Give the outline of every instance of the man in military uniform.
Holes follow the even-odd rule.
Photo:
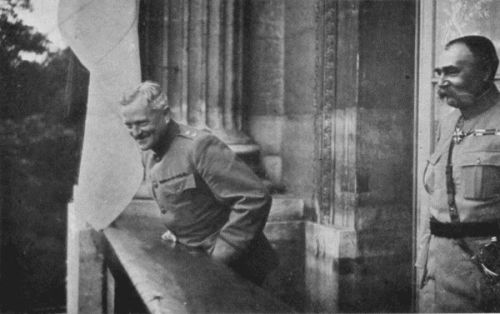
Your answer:
[[[436,147],[428,162],[424,175],[424,183],[430,199],[427,217],[421,224],[425,227],[416,267],[422,267],[419,312],[472,312],[499,311],[500,304],[498,242],[500,215],[500,94],[493,81],[499,63],[495,48],[490,40],[481,36],[466,36],[449,41],[435,70],[438,77],[438,95],[447,105],[456,108],[440,122]]]
[[[171,118],[167,98],[157,83],[146,81],[141,84],[121,101],[121,113],[125,125],[143,152],[143,162],[147,178],[151,184],[151,190],[162,214],[162,219],[167,229],[165,236],[169,240],[206,252],[215,260],[227,264],[241,275],[257,284],[261,284],[268,272],[277,266],[277,256],[262,232],[267,219],[271,204],[271,197],[259,178],[220,140],[207,131],[203,131],[178,123]]]

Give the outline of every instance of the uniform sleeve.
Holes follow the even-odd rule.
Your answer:
[[[421,224],[419,232],[420,238],[419,236],[417,258],[415,265],[417,267],[422,268],[425,266],[427,259],[428,244],[430,237],[430,214],[428,209],[424,209],[424,211],[421,216]]]
[[[415,264],[415,266],[417,269],[417,276],[420,287],[423,287],[425,279],[427,272],[427,265],[429,246],[431,237],[430,228],[430,213],[428,209],[424,209],[424,211],[421,216],[421,223],[419,235],[417,257]]]
[[[417,255],[415,263],[415,267],[417,268],[417,272],[418,282],[421,288],[423,286],[427,271],[426,266],[427,265],[429,246],[431,237],[430,228],[430,213],[429,208],[422,208],[423,211],[420,217],[420,227],[418,232],[419,236],[417,243]],[[436,146],[441,139],[442,129],[442,122],[440,121],[437,125],[436,129],[435,140]],[[427,192],[427,193],[431,193],[434,188],[434,185],[430,190],[426,184],[426,173],[430,164],[428,162],[424,170],[423,178],[424,188]]]
[[[221,229],[211,253],[212,257],[227,264],[234,260],[247,249],[253,239],[262,231],[268,216],[271,204],[271,197],[262,182],[246,164],[236,156],[234,152],[224,143],[215,136],[208,135],[196,140],[193,153],[193,163],[196,169],[216,198],[231,210],[228,221]]]

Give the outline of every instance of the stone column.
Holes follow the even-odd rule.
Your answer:
[[[189,14],[187,22],[187,29],[188,33],[187,42],[188,46],[187,53],[188,60],[187,69],[188,88],[187,99],[187,120],[189,124],[198,127],[203,127],[206,123],[206,113],[207,101],[206,96],[207,74],[206,64],[207,32],[206,28],[207,20],[207,4],[206,0],[193,0],[188,2],[188,6]],[[168,38],[163,40],[168,41]]]
[[[150,79],[160,82],[167,92],[172,112],[175,119],[199,128],[207,127],[227,143],[231,145],[238,151],[255,151],[254,145],[243,147],[239,145],[251,144],[250,138],[241,131],[241,97],[243,6],[243,0],[195,0],[191,1],[169,0],[164,2],[154,1],[142,1],[140,30],[143,71],[143,79]]]
[[[269,178],[277,188],[282,189],[282,145],[285,116],[285,70],[284,66],[285,60],[285,0],[252,0],[247,3],[244,19],[248,19],[248,36],[245,41],[245,50],[248,54],[248,58],[245,63],[245,97],[244,101],[249,115],[248,124],[250,135],[261,145],[263,166]]]

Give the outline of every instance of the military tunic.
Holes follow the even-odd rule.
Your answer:
[[[271,198],[261,181],[244,162],[234,155],[228,146],[207,131],[201,131],[171,120],[161,139],[161,146],[154,151],[146,151],[143,156],[147,177],[151,183],[151,190],[162,214],[163,223],[175,236],[179,242],[189,247],[201,249],[216,259],[228,264],[243,276],[257,283],[261,282],[266,274],[277,265],[277,256],[262,232],[267,219],[271,204]]]
[[[461,142],[454,145],[451,158],[453,180],[455,187],[455,200],[460,222],[487,222],[500,220],[500,135],[481,135],[481,130],[496,129],[500,130],[500,95],[496,87],[492,87],[478,99],[473,110],[463,117],[463,131],[473,130],[480,131],[463,138]],[[422,289],[420,293],[420,312],[474,312],[483,311],[483,305],[489,301],[484,298],[485,279],[477,266],[459,244],[457,239],[435,236],[430,234],[427,221],[422,222],[424,229],[416,267],[423,267]],[[424,184],[430,198],[428,217],[434,217],[438,222],[449,223],[450,219],[445,169],[448,161],[448,154],[453,133],[462,113],[456,109],[440,123],[438,143],[428,162],[424,176]],[[490,237],[466,237],[465,242],[472,251],[476,252],[481,245],[489,241]]]

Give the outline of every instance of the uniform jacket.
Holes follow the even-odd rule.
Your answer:
[[[454,131],[461,114],[460,110],[454,110],[439,123],[438,140],[434,152],[429,158],[424,175],[424,184],[429,197],[429,209],[424,213],[428,216],[422,222],[422,236],[416,266],[422,268],[420,283],[423,288],[420,299],[424,300],[421,311],[478,311],[483,300],[481,289],[485,286],[483,276],[472,261],[455,240],[442,237],[435,237],[430,234],[429,219],[433,217],[444,224],[451,221],[449,211],[445,168],[447,164],[450,145]],[[494,85],[477,100],[473,112],[469,112],[465,118],[462,131],[471,133],[454,146],[451,158],[453,179],[455,187],[455,200],[460,222],[483,222],[500,220],[500,135],[483,135],[489,132],[500,131],[500,95],[496,87]],[[467,245],[476,253],[479,246],[490,239],[486,238],[467,239]]]
[[[267,219],[271,204],[271,198],[261,181],[246,164],[236,157],[227,145],[207,131],[201,131],[171,120],[162,139],[161,146],[157,153],[150,150],[144,153],[143,158],[147,177],[151,183],[152,194],[158,205],[165,225],[177,238],[179,242],[187,246],[201,248],[213,257],[224,261],[234,268],[238,268],[243,264],[249,264],[241,271],[245,277],[245,272],[257,272],[260,277],[277,265],[276,255],[262,232]]]
[[[453,179],[456,189],[455,200],[461,222],[478,222],[496,220],[500,219],[500,134],[498,135],[471,135],[464,137],[462,141],[454,146],[452,158],[453,172]],[[450,222],[450,218],[447,197],[445,168],[447,163],[449,147],[456,124],[461,114],[458,109],[447,116],[441,124],[439,139],[434,152],[429,159],[428,166],[424,180],[427,190],[430,195],[430,214],[441,222]],[[475,114],[465,119],[463,131],[500,129],[500,96],[497,88],[493,86],[483,95],[479,99],[475,106]]]

